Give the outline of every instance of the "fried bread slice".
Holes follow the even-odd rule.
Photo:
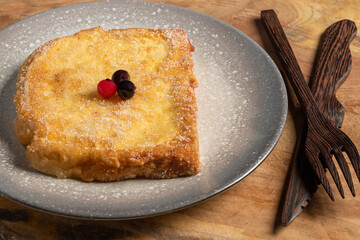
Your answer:
[[[157,30],[137,28],[104,30],[100,27],[83,30],[71,36],[63,37],[49,41],[32,53],[20,68],[18,75],[15,101],[17,116],[14,123],[16,136],[26,147],[26,154],[32,166],[39,171],[61,178],[74,178],[89,181],[111,181],[138,177],[153,178],[169,178],[197,174],[201,169],[197,128],[197,109],[194,89],[199,85],[193,73],[193,64],[191,53],[194,49],[185,31],[178,29],[161,29]],[[137,88],[133,98],[123,101],[116,95],[108,99],[104,99],[96,92],[98,81],[109,77],[118,69],[123,69],[129,72],[132,81]]]

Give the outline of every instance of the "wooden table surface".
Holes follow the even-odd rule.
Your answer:
[[[143,219],[123,221],[98,221],[73,219],[52,215],[34,210],[0,197],[0,239],[150,239],[352,239],[360,239],[360,196],[352,197],[348,189],[344,186],[346,197],[343,201],[337,192],[333,203],[329,198],[321,186],[306,209],[287,227],[279,226],[276,221],[285,179],[296,141],[296,132],[301,123],[297,120],[301,114],[299,107],[290,97],[290,107],[284,131],[276,147],[267,159],[251,174],[233,187],[221,194],[187,209],[160,216]],[[268,0],[264,1],[258,0],[161,0],[161,2],[182,6],[210,15],[232,25],[251,37],[274,58],[274,53],[270,44],[264,36],[264,30],[258,22],[261,10],[273,8],[277,13],[291,44],[306,78],[309,78],[320,37],[325,28],[337,21],[346,18],[352,20],[360,27],[360,5],[358,1],[344,0]],[[360,38],[356,37],[351,46],[353,65],[350,75],[337,93],[339,99],[346,109],[346,114],[342,129],[351,137],[358,149],[360,149]],[[83,1],[57,0],[52,1],[42,0],[0,0],[0,30],[19,20],[48,9]],[[355,180],[355,190],[360,195],[360,183]]]

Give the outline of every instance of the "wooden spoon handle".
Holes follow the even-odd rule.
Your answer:
[[[357,30],[355,23],[349,20],[342,20],[333,24],[327,28],[323,36],[322,45],[318,53],[313,74],[311,80],[311,88],[316,102],[320,110],[334,126],[341,127],[345,112],[344,108],[337,99],[335,95],[336,91],[345,80],[350,71],[352,62],[349,46],[352,40],[355,38]]]
[[[317,108],[315,101],[302,73],[298,63],[292,49],[290,45],[274,10],[266,10],[261,12],[261,18],[269,37],[272,42],[276,52],[281,62],[288,79],[292,86],[297,97],[305,112],[309,109]]]

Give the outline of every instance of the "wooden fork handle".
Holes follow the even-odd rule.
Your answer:
[[[272,42],[276,52],[281,62],[287,77],[294,90],[295,93],[307,116],[308,114],[308,110],[312,112],[317,109],[317,106],[314,99],[309,87],[308,86],[302,73],[299,65],[292,49],[283,30],[278,18],[274,10],[266,10],[261,12],[261,18],[269,37]]]
[[[344,108],[336,98],[336,91],[346,79],[350,71],[352,62],[349,46],[352,40],[355,38],[357,30],[355,23],[349,20],[343,20],[333,24],[327,28],[323,36],[322,45],[318,53],[313,74],[311,80],[311,89],[317,104],[320,110],[332,124],[338,127],[341,127],[344,117],[345,112]]]

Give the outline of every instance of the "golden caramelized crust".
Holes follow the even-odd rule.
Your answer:
[[[193,62],[191,58],[192,46],[185,31],[177,29],[154,30],[148,29],[116,29],[105,31],[100,27],[78,32],[72,36],[59,38],[48,42],[32,53],[19,70],[15,100],[17,115],[15,122],[15,133],[22,144],[26,145],[26,154],[33,167],[42,172],[62,178],[76,178],[88,181],[110,181],[136,177],[159,178],[169,178],[197,174],[200,170],[198,136],[196,125],[197,110],[194,89],[198,84],[193,74]],[[137,88],[133,98],[123,101],[116,95],[108,99],[103,99],[97,92],[97,85],[100,80],[108,78],[118,69],[126,70]]]

